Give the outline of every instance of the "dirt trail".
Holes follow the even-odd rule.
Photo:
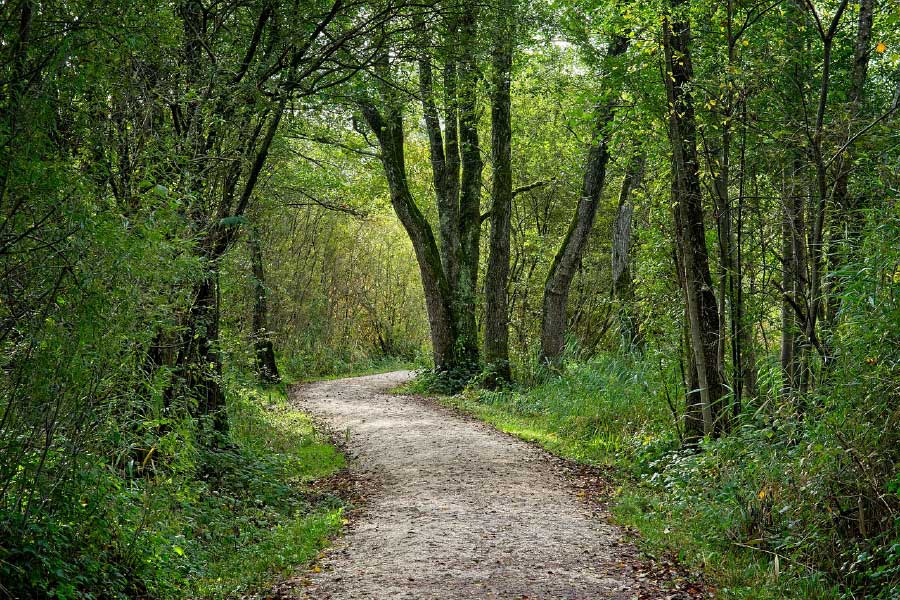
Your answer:
[[[388,390],[409,379],[411,372],[392,373],[308,384],[294,391],[297,404],[347,438],[349,451],[355,456],[354,468],[378,482],[359,517],[319,564],[318,571],[294,581],[296,597],[322,599],[458,599],[462,598],[547,599],[572,599],[662,597],[648,581],[634,574],[628,563],[635,553],[623,540],[623,533],[591,512],[540,449],[418,398],[389,395]]]

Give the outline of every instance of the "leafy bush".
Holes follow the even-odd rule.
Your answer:
[[[341,525],[343,505],[340,498],[309,494],[309,484],[344,467],[343,456],[315,432],[309,418],[288,406],[283,388],[262,389],[231,383],[231,444],[223,448],[194,449],[187,438],[175,442],[175,428],[156,438],[155,451],[140,465],[98,457],[86,463],[79,476],[57,489],[58,496],[35,508],[27,520],[18,513],[4,513],[0,519],[0,582],[13,597],[76,599],[153,597],[243,597],[266,589],[274,578],[311,559]]]

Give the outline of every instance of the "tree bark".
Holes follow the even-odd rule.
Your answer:
[[[510,247],[512,196],[511,137],[511,102],[510,93],[514,29],[514,0],[502,0],[498,10],[492,59],[493,73],[491,94],[492,196],[490,219],[490,248],[485,283],[485,325],[484,356],[489,379],[484,382],[493,388],[498,382],[510,382],[508,292],[510,261]]]
[[[672,152],[673,191],[677,241],[680,247],[684,266],[684,289],[693,351],[702,403],[704,435],[719,436],[728,430],[728,413],[722,405],[725,390],[722,379],[722,366],[719,359],[719,308],[713,291],[708,259],[697,153],[696,128],[691,90],[693,79],[690,47],[691,35],[689,22],[682,20],[672,22],[667,18],[663,24],[663,34],[666,65],[665,84],[669,106],[669,134]],[[675,0],[673,7],[678,8],[685,0]]]
[[[197,285],[194,294],[194,301],[187,319],[188,326],[185,331],[176,361],[176,376],[189,392],[191,398],[195,401],[194,414],[198,419],[208,419],[209,431],[214,437],[224,437],[228,431],[228,419],[225,394],[221,386],[222,364],[218,349],[219,331],[218,263],[212,260],[208,262],[208,271]]]
[[[479,348],[475,306],[477,302],[477,282],[480,262],[482,162],[478,129],[477,100],[478,72],[474,53],[477,41],[479,6],[473,2],[465,2],[460,27],[460,83],[458,99],[459,114],[460,153],[462,166],[459,209],[459,236],[460,240],[459,277],[455,287],[455,310],[459,340],[464,359],[473,371],[477,367],[479,360]]]
[[[827,165],[824,155],[825,117],[830,91],[833,44],[840,22],[850,0],[842,0],[838,6],[827,30],[817,15],[816,22],[823,48],[822,69],[817,110],[814,129],[811,133],[811,152],[815,169],[815,178],[813,200],[810,204],[810,233],[808,243],[809,276],[807,297],[809,304],[805,322],[805,334],[806,342],[810,349],[804,356],[804,361],[809,365],[811,349],[816,348],[826,366],[831,359],[819,336],[818,320],[826,305],[823,287],[826,265],[824,254],[824,239],[828,196]],[[814,12],[814,8],[810,3],[809,8]]]
[[[580,199],[566,236],[555,256],[544,286],[542,313],[540,363],[559,364],[564,346],[567,318],[568,297],[572,281],[588,241],[605,184],[606,170],[609,158],[607,129],[614,117],[617,97],[609,96],[598,103],[592,144],[587,158]],[[607,58],[614,58],[623,54],[628,48],[628,37],[618,36],[607,51]]]
[[[265,384],[272,384],[280,382],[280,377],[275,358],[274,347],[268,327],[268,290],[266,284],[262,250],[257,228],[253,225],[250,229],[248,239],[250,250],[254,290],[253,333],[257,373],[261,382]]]
[[[616,216],[614,221],[611,250],[612,272],[612,298],[618,302],[618,318],[623,350],[629,352],[642,349],[643,344],[641,338],[640,323],[635,302],[635,291],[631,268],[632,254],[633,205],[632,196],[633,190],[640,186],[645,166],[645,158],[643,154],[637,153],[629,159],[620,191]]]
[[[456,322],[453,316],[453,303],[450,288],[441,263],[441,257],[431,227],[417,206],[409,189],[405,167],[403,121],[400,105],[387,94],[384,117],[373,104],[365,102],[361,106],[363,116],[379,142],[381,160],[389,188],[392,206],[412,243],[419,267],[425,297],[431,336],[433,357],[436,370],[443,371],[455,368],[459,363]]]
[[[782,375],[781,393],[785,397],[802,388],[805,381],[803,363],[805,353],[802,334],[806,314],[809,305],[806,293],[808,276],[806,245],[807,236],[805,215],[806,207],[806,190],[802,175],[803,168],[801,149],[793,148],[788,151],[788,160],[782,176],[782,290],[781,349],[780,356]],[[794,36],[790,47],[791,69],[789,84],[801,97],[804,83],[810,77],[807,50],[800,36]],[[786,4],[789,26],[796,31],[806,24],[802,12],[802,0]],[[802,115],[803,98],[792,98],[791,109]]]
[[[447,311],[453,324],[441,326],[452,332],[453,358],[437,368],[475,372],[479,359],[478,336],[475,311],[480,244],[480,210],[482,162],[477,125],[477,73],[474,43],[477,32],[477,6],[465,4],[460,13],[451,13],[445,16],[445,52],[443,69],[444,87],[444,114],[442,119],[435,99],[432,48],[435,44],[424,18],[419,19],[416,25],[422,49],[418,59],[419,87],[426,131],[429,142],[429,152],[438,213],[440,243],[438,252],[440,265],[449,295]]]
[[[682,378],[685,389],[684,433],[683,442],[686,446],[696,445],[702,438],[704,434],[703,404],[699,389],[700,388],[692,345],[688,309],[685,305],[683,315],[680,348]],[[675,243],[673,247],[673,260],[679,288],[683,290],[685,286],[684,262],[679,244]]]

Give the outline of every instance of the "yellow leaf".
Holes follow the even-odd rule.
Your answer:
[[[314,574],[315,573],[319,573],[321,572],[321,568],[319,566],[315,566],[313,569]]]
[[[884,53],[886,51],[887,47],[885,43],[881,42],[879,42],[876,46],[875,50],[880,54]]]
[[[761,500],[765,498],[766,496],[766,491],[765,489],[761,489],[758,494],[758,498]]]

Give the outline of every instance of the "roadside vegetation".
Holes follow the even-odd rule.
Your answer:
[[[578,358],[572,347],[559,371],[536,370],[533,383],[493,391],[472,384],[456,395],[440,395],[442,403],[477,417],[500,429],[574,461],[606,467],[614,490],[609,503],[615,521],[636,531],[639,545],[648,556],[674,556],[724,598],[898,598],[900,575],[900,479],[895,466],[900,459],[896,399],[900,386],[892,368],[871,364],[872,342],[889,334],[900,320],[882,320],[884,311],[899,316],[897,304],[880,306],[876,319],[855,333],[854,349],[835,366],[841,376],[810,399],[801,416],[800,407],[780,401],[777,363],[760,364],[760,396],[744,408],[731,435],[721,439],[703,439],[696,446],[684,447],[683,415],[676,399],[685,395],[679,374],[658,352]],[[427,374],[398,389],[398,393],[435,393],[434,378]],[[872,533],[862,538],[860,524]],[[896,364],[900,356],[894,355],[886,364]]]
[[[214,449],[205,448],[179,423],[142,423],[143,439],[133,438],[126,453],[112,433],[110,451],[117,451],[117,461],[111,463],[98,456],[84,461],[78,475],[64,491],[76,500],[24,522],[4,521],[0,554],[0,580],[5,591],[16,596],[29,589],[31,597],[72,598],[185,598],[251,597],[269,590],[276,578],[288,575],[312,559],[342,525],[344,501],[314,486],[346,465],[342,454],[314,429],[308,418],[287,403],[284,386],[261,388],[250,382],[230,381],[230,435],[228,443]],[[154,435],[159,426],[168,430],[163,436]]]

